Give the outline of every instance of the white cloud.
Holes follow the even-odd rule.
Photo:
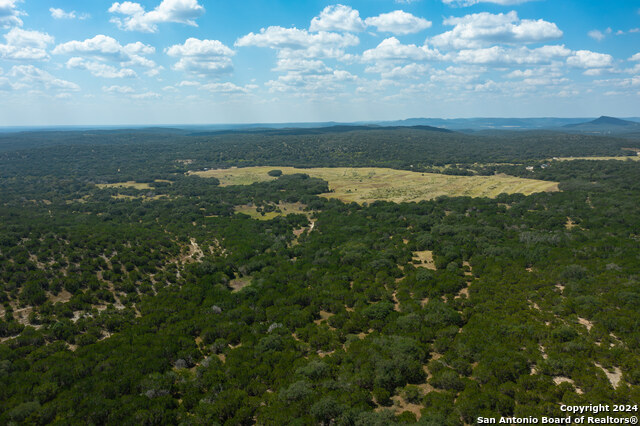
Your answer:
[[[9,91],[13,90],[13,88],[11,84],[7,78],[1,77],[0,78],[0,91]]]
[[[250,33],[238,39],[235,43],[236,46],[242,47],[249,46],[266,47],[278,50],[279,57],[290,57],[294,56],[299,57],[315,58],[324,57],[341,58],[345,55],[344,48],[358,44],[359,40],[357,36],[348,33],[344,34],[322,31],[312,34],[305,30],[301,30],[296,28],[285,28],[277,26],[272,26],[265,29],[261,29],[260,33]]]
[[[205,10],[203,6],[199,4],[197,0],[163,0],[156,8],[151,11],[147,12],[141,4],[127,1],[121,3],[116,2],[109,8],[109,12],[125,15],[125,18],[112,18],[111,22],[115,23],[121,30],[148,32],[153,33],[158,31],[157,24],[162,23],[180,23],[192,26],[197,26],[195,19],[204,14]]]
[[[267,81],[266,85],[272,93],[280,92],[283,93],[296,93],[302,96],[309,97],[313,97],[320,96],[323,100],[330,93],[336,93],[343,92],[344,85],[350,82],[354,82],[358,80],[357,76],[343,70],[333,70],[329,73],[307,75],[294,72],[290,72],[285,75],[281,76],[276,80]]]
[[[367,62],[374,61],[400,61],[404,60],[421,61],[440,58],[439,52],[432,50],[425,46],[420,47],[413,44],[405,45],[401,43],[396,37],[391,37],[384,40],[375,48],[364,51],[362,55],[362,59]]]
[[[59,79],[47,72],[32,65],[17,65],[12,68],[7,75],[9,77],[15,78],[17,82],[12,85],[16,89],[28,88],[31,89],[40,87],[49,90],[76,91],[80,90],[80,88],[77,84],[65,80]]]
[[[180,58],[178,62],[172,67],[176,70],[183,71],[201,75],[209,75],[229,72],[233,69],[231,57],[236,53],[218,40],[202,40],[194,38],[188,38],[183,45],[174,45],[164,50],[170,56]]]
[[[202,89],[204,89],[214,93],[233,94],[245,94],[258,87],[254,85],[238,86],[230,82],[226,82],[224,83],[209,83],[202,86]]]
[[[287,58],[283,59],[279,59],[277,65],[273,70],[275,71],[288,72],[294,72],[302,74],[323,74],[331,72],[333,71],[325,65],[325,63],[319,60],[313,60],[293,58]]]
[[[108,78],[132,78],[137,76],[134,70],[127,68],[121,68],[119,69],[113,66],[99,62],[91,61],[87,61],[80,57],[71,57],[66,64],[67,68],[74,69],[88,70],[93,75],[97,77]]]
[[[124,62],[132,60],[132,57],[140,54],[145,55],[155,52],[155,49],[151,46],[145,45],[140,42],[133,43],[123,46],[116,40],[109,36],[99,34],[92,38],[81,41],[75,40],[60,44],[53,50],[53,54],[61,54],[88,55],[102,60]]]
[[[449,58],[456,62],[474,64],[512,65],[533,64],[542,64],[549,63],[555,60],[559,60],[571,55],[571,51],[562,45],[554,45],[552,46],[543,46],[539,48],[531,49],[526,47],[512,48],[506,48],[499,46],[494,46],[489,48],[462,50],[454,54],[449,55]]]
[[[419,32],[427,28],[431,27],[432,23],[426,19],[418,17],[400,10],[397,10],[392,12],[382,14],[376,17],[371,17],[366,19],[365,22],[368,26],[375,26],[378,31],[389,32],[394,34],[403,35]]]
[[[640,52],[639,52],[635,54],[628,59],[631,61],[640,61]]]
[[[592,30],[588,32],[588,36],[597,41],[601,41],[605,39],[608,34],[609,36],[612,32],[612,28],[608,28],[603,32],[599,30]],[[623,34],[623,32],[618,32],[618,36],[619,35]]]
[[[454,25],[453,29],[429,39],[434,46],[458,49],[464,49],[484,47],[493,43],[504,43],[509,44],[541,42],[559,38],[563,35],[562,31],[553,23],[542,20],[520,20],[516,12],[512,11],[506,14],[493,14],[485,12],[467,15],[463,17],[451,17],[444,20],[444,25]]]
[[[91,17],[87,14],[80,14],[79,16],[75,10],[67,12],[60,8],[53,8],[52,6],[49,10],[53,19],[78,19],[83,20]]]
[[[155,92],[149,91],[144,93],[136,94],[131,95],[131,98],[141,100],[156,99],[161,97],[161,95]]]
[[[348,6],[338,4],[325,7],[319,16],[313,18],[311,22],[309,30],[313,32],[322,31],[335,31],[358,32],[365,30],[365,25],[359,15],[359,12]]]
[[[14,26],[22,26],[23,23],[19,16],[26,14],[17,8],[17,3],[23,2],[20,0],[0,0],[0,27],[4,28],[8,28]]]
[[[546,66],[535,68],[531,68],[523,70],[515,70],[511,72],[506,75],[507,78],[520,79],[529,79],[535,77],[540,77],[540,76],[556,78],[562,76],[559,66],[551,65],[553,66]]]
[[[95,76],[110,78],[135,77],[136,73],[131,69],[126,67],[136,66],[148,68],[147,75],[158,75],[160,68],[154,61],[144,56],[155,52],[155,48],[140,42],[131,43],[123,46],[116,40],[109,36],[100,34],[83,41],[74,40],[57,45],[53,50],[54,54],[76,55],[67,62],[67,67],[88,70]],[[102,62],[114,62],[120,65],[120,69]],[[88,61],[83,57],[92,57],[94,61]]]
[[[190,81],[184,80],[186,81],[182,81],[176,85],[179,87],[193,87],[200,86],[200,83],[196,81]]]
[[[567,59],[567,64],[574,67],[581,68],[602,68],[611,66],[613,62],[613,58],[611,55],[594,52],[586,50],[580,50],[573,53],[574,54]]]
[[[0,58],[4,59],[19,60],[45,60],[50,57],[46,51],[47,45],[54,43],[54,38],[48,34],[36,31],[29,31],[14,27],[3,37],[6,39],[6,44],[0,44]]]
[[[108,93],[129,94],[134,93],[134,89],[129,86],[125,86],[114,85],[110,86],[103,86],[102,89],[104,92]]]
[[[505,6],[510,5],[515,5],[525,3],[534,0],[443,0],[443,3],[454,6],[464,6],[462,7],[471,6],[480,3],[491,3]]]
[[[415,63],[413,63],[403,66],[397,66],[387,71],[382,71],[380,75],[384,79],[398,80],[407,79],[419,79],[431,69],[428,65]]]

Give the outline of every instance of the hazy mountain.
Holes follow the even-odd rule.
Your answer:
[[[602,116],[594,120],[582,123],[570,124],[563,126],[564,130],[592,133],[612,134],[613,133],[628,133],[640,131],[640,123],[634,121],[621,119],[607,116]]]

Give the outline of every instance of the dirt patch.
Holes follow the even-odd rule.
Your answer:
[[[417,251],[413,253],[412,263],[417,267],[428,268],[426,269],[436,270],[435,264],[433,260],[433,252],[429,250],[423,251]]]
[[[463,296],[468,299],[469,297],[469,285],[467,285],[467,286],[461,289],[454,298],[455,299],[459,299]]]
[[[204,256],[204,254],[202,250],[194,238],[190,238],[189,252],[180,256],[180,260],[184,263],[188,263],[197,262],[201,261]]]
[[[597,363],[594,362],[595,366],[601,369],[604,373],[614,389],[617,388],[622,379],[622,373],[619,367],[613,367],[613,372],[611,372],[604,368],[601,364]]]
[[[414,414],[418,420],[421,418],[421,410],[423,406],[415,404],[410,403],[406,401],[401,396],[397,395],[390,398],[394,402],[391,408],[397,416],[398,415],[406,411],[408,411]],[[385,409],[385,407],[379,407],[375,410],[378,411]]]
[[[556,376],[552,378],[554,382],[557,386],[563,383],[568,383],[572,385],[574,387],[577,394],[583,394],[583,391],[579,388],[575,386],[575,382],[571,379],[567,377],[563,376]]]
[[[400,312],[400,304],[397,298],[397,290],[392,293],[392,297],[394,304],[394,310],[398,312]]]
[[[321,310],[319,313],[320,317],[319,319],[313,321],[317,325],[327,321],[328,319],[334,315],[335,314],[325,311]]]
[[[546,348],[544,346],[540,345],[539,348],[540,351],[543,359],[548,359],[548,355],[546,353]]]
[[[586,327],[589,332],[593,326],[593,323],[590,321],[586,319],[579,317],[578,318],[578,322]]]
[[[467,276],[473,276],[473,269],[469,262],[467,261],[463,261],[464,275]]]
[[[579,226],[569,217],[567,217],[567,220],[565,224],[565,228],[569,230],[573,229],[574,228]]]
[[[49,292],[48,296],[48,300],[52,303],[54,304],[59,302],[64,303],[68,302],[73,296],[71,293],[66,290],[62,290],[56,295],[50,294]]]
[[[251,278],[249,277],[236,277],[236,278],[230,281],[228,286],[231,287],[233,293],[241,290],[243,288],[251,284]]]

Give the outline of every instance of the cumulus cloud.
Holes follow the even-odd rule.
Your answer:
[[[321,31],[313,33],[295,28],[285,28],[277,26],[273,26],[263,29],[258,33],[250,33],[240,38],[236,41],[235,45],[239,47],[252,46],[271,48],[277,50],[280,57],[289,57],[294,56],[311,58],[312,57],[325,57],[340,58],[344,56],[344,48],[359,44],[359,39],[355,35],[347,33],[345,34],[340,34],[332,32]]]
[[[155,92],[149,91],[148,92],[136,94],[131,95],[131,98],[139,100],[143,100],[156,99],[161,97],[161,95]]]
[[[197,0],[163,0],[158,6],[151,11],[147,12],[141,4],[127,1],[121,3],[117,2],[113,3],[109,10],[110,13],[124,15],[124,18],[113,17],[111,22],[115,23],[120,29],[130,31],[150,32],[151,33],[158,32],[157,24],[162,23],[180,23],[192,26],[197,26],[195,19],[203,15],[205,11],[204,7],[199,4]]]
[[[77,91],[81,88],[75,83],[60,79],[57,78],[45,71],[32,65],[18,65],[13,67],[6,75],[17,80],[13,85],[14,89],[29,88],[42,88],[46,90]]]
[[[310,31],[314,32],[321,31],[335,31],[358,32],[365,30],[365,25],[359,15],[358,11],[351,8],[351,7],[339,4],[325,7],[319,16],[313,18],[310,25]]]
[[[419,79],[431,69],[427,64],[412,63],[407,65],[401,66],[397,66],[385,71],[381,71],[381,77],[384,79],[398,80],[407,79]],[[369,71],[377,72],[377,70],[373,69]]]
[[[94,75],[107,78],[132,77],[136,75],[135,71],[123,67],[137,66],[148,68],[147,75],[157,75],[160,69],[154,61],[144,56],[155,53],[155,48],[140,42],[131,43],[123,46],[112,37],[101,34],[83,41],[75,40],[57,45],[53,50],[54,54],[74,55],[75,57],[67,62],[67,67],[88,70]],[[122,67],[119,71],[113,66],[102,62],[118,63]],[[90,57],[94,61],[87,61],[82,57]]]
[[[574,54],[567,59],[567,64],[573,67],[582,68],[602,68],[611,66],[613,62],[613,58],[611,55],[594,52],[586,50],[580,50],[573,53]]]
[[[489,48],[462,50],[454,54],[449,55],[449,59],[459,63],[504,65],[541,64],[551,63],[553,61],[563,59],[571,55],[571,51],[562,45],[554,45],[552,46],[543,46],[539,48],[531,49],[526,47],[512,48],[505,48],[501,46],[493,46]]]
[[[432,50],[425,46],[417,46],[414,44],[403,45],[396,37],[391,37],[384,40],[375,48],[364,51],[361,58],[366,62],[375,61],[400,61],[404,60],[421,61],[439,58],[439,52]]]
[[[603,32],[599,30],[592,30],[587,33],[589,37],[597,41],[601,41],[605,39],[607,35],[611,34],[612,32],[612,28],[608,28]]]
[[[52,6],[49,10],[53,19],[79,19],[83,20],[88,18],[90,16],[87,14],[79,14],[75,11],[66,12],[62,9],[58,8],[53,8]]]
[[[113,85],[111,86],[104,86],[103,85],[102,90],[107,93],[129,94],[130,94],[135,92],[133,88],[129,86],[125,86]]]
[[[302,96],[315,98],[318,95],[325,100],[328,93],[338,93],[342,91],[346,83],[357,81],[358,77],[344,70],[332,70],[328,73],[307,75],[295,72],[290,72],[280,77],[276,80],[272,80],[266,83],[270,92],[275,93],[281,92],[296,93]]]
[[[229,82],[224,83],[210,83],[202,85],[202,89],[204,89],[214,93],[233,94],[245,94],[258,87],[254,85],[239,86]]]
[[[18,3],[22,2],[22,0],[0,0],[0,27],[4,28],[8,28],[12,26],[22,26],[23,23],[19,16],[26,14],[17,8]]]
[[[4,36],[7,44],[0,44],[0,58],[14,60],[45,60],[50,57],[46,51],[47,45],[54,43],[54,38],[48,34],[37,31],[29,31],[14,27]]]
[[[451,30],[431,38],[429,42],[438,47],[459,49],[484,47],[493,43],[499,43],[512,44],[542,42],[560,38],[563,34],[554,23],[541,20],[520,20],[515,10],[505,14],[493,14],[485,12],[458,17],[451,17],[444,20],[444,24],[455,27]]]
[[[100,34],[83,41],[75,40],[60,44],[55,47],[53,51],[54,54],[72,54],[77,55],[79,54],[91,56],[102,60],[109,61],[127,62],[132,61],[140,61],[136,56],[153,54],[156,48],[139,42],[131,43],[124,46],[120,44],[117,40],[109,36]]]
[[[294,72],[302,74],[323,74],[333,72],[330,68],[326,66],[324,62],[319,60],[313,60],[294,58],[286,58],[284,59],[279,59],[277,65],[273,70],[283,72]]]
[[[172,67],[176,70],[183,71],[200,75],[211,75],[229,72],[233,69],[231,57],[236,53],[218,40],[202,40],[194,38],[188,38],[184,44],[174,45],[164,50],[170,56],[180,58],[177,63]]]
[[[93,75],[97,77],[108,78],[132,78],[138,76],[134,70],[127,68],[121,68],[119,69],[113,66],[95,61],[88,61],[80,57],[73,57],[68,60],[66,64],[67,68],[74,69],[88,70]]]
[[[368,26],[372,26],[376,27],[378,31],[387,32],[400,35],[404,35],[419,32],[430,27],[433,23],[423,18],[417,17],[401,10],[397,10],[392,12],[382,14],[376,17],[371,17],[366,19],[365,22]]]
[[[639,52],[635,54],[628,59],[631,61],[640,61],[640,52]]]

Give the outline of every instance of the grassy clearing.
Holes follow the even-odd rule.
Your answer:
[[[412,261],[415,266],[433,270],[437,270],[433,258],[433,252],[428,250],[423,251],[419,251],[413,252],[413,256]]]
[[[456,176],[428,173],[423,173],[383,168],[322,168],[262,167],[219,169],[192,173],[204,177],[217,177],[223,186],[236,185],[246,185],[256,182],[267,181],[275,179],[266,173],[271,170],[279,169],[285,174],[304,173],[327,181],[332,192],[321,195],[328,198],[337,198],[343,201],[360,203],[381,200],[397,202],[405,202],[427,200],[442,196],[496,197],[499,193],[521,193],[527,195],[532,193],[558,191],[558,184],[554,182],[519,178],[505,175],[485,176]]]
[[[283,216],[290,214],[309,214],[312,212],[304,211],[305,205],[301,203],[288,203],[282,202],[276,205],[276,211],[266,212],[259,212],[256,206],[252,204],[247,205],[237,206],[234,209],[236,213],[242,213],[248,215],[254,219],[261,220],[270,220],[276,217]]]
[[[640,156],[598,156],[590,157],[586,156],[584,157],[554,157],[552,161],[562,161],[585,160],[610,160],[631,161],[640,161]]]
[[[96,186],[102,189],[109,188],[132,188],[136,189],[141,190],[153,189],[149,183],[142,183],[134,181],[128,181],[124,182],[119,182],[107,184],[96,184]],[[157,182],[171,183],[170,181],[162,179],[158,179],[154,181]]]
[[[108,184],[97,184],[95,185],[102,189],[107,188],[132,188],[140,190],[151,189],[151,186],[147,183],[141,183],[133,181],[128,181],[126,182],[120,182]]]

